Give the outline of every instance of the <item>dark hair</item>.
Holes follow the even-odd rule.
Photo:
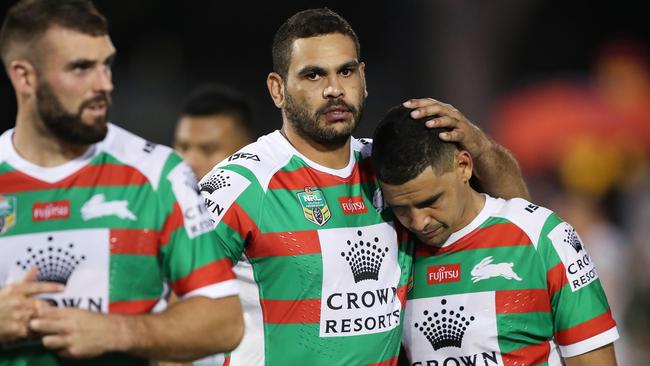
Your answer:
[[[92,2],[85,0],[19,0],[7,13],[0,31],[0,53],[6,66],[12,60],[8,59],[11,47],[16,43],[30,44],[40,37],[52,26],[58,26],[94,36],[104,35],[108,33],[108,23],[106,19],[95,7]]]
[[[336,33],[348,36],[354,41],[357,55],[360,59],[360,45],[357,35],[346,20],[336,13],[327,8],[320,8],[318,9],[309,9],[297,13],[284,22],[275,34],[272,47],[273,70],[284,78],[286,78],[290,62],[293,42],[297,39],[306,38]]]
[[[181,115],[186,116],[200,116],[223,115],[232,116],[238,120],[246,130],[250,129],[251,121],[251,113],[250,108],[246,100],[236,92],[228,88],[213,84],[208,84],[200,87],[191,92],[184,102],[182,108]]]
[[[425,126],[426,119],[414,120],[410,115],[411,110],[401,105],[390,109],[374,131],[372,154],[378,178],[383,182],[395,185],[405,183],[415,178],[430,166],[438,173],[449,171],[453,167],[454,153],[458,148],[455,143],[442,141],[438,138],[439,133],[450,130],[446,128],[429,128]]]

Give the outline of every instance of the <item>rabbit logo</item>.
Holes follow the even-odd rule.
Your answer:
[[[509,280],[523,281],[513,270],[513,262],[505,263],[500,263],[492,264],[493,258],[491,255],[482,259],[479,263],[475,265],[471,271],[472,279],[473,283],[494,277],[502,277]]]

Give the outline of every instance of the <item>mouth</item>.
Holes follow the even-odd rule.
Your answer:
[[[443,231],[444,225],[440,225],[438,226],[432,230],[431,230],[424,232],[420,232],[419,235],[424,238],[429,239],[431,239]]]
[[[108,107],[107,103],[106,102],[102,100],[103,101],[93,101],[87,104],[83,109],[87,111],[94,116],[102,116],[106,115]]]
[[[335,122],[343,120],[347,120],[351,118],[352,114],[349,108],[342,106],[339,105],[335,106],[329,107],[324,110],[322,114],[328,122]]]

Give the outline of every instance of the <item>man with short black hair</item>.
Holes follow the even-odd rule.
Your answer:
[[[411,246],[405,233],[395,226],[392,212],[385,207],[370,157],[372,141],[350,137],[360,120],[366,96],[365,66],[360,57],[358,40],[348,22],[329,9],[310,9],[295,14],[280,27],[273,41],[273,71],[267,76],[267,86],[274,104],[282,111],[282,128],[259,139],[216,167],[201,182],[201,191],[222,243],[236,265],[235,270],[242,283],[242,302],[245,308],[246,332],[241,344],[231,355],[229,365],[396,365],[400,345],[402,312],[412,260]],[[407,102],[419,115],[434,118],[433,124],[452,127],[447,137],[473,149],[481,157],[482,183],[494,194],[508,196],[527,194],[515,160],[450,106],[428,99],[417,99]],[[495,167],[502,173],[494,175]]]
[[[218,163],[252,141],[250,130],[251,126],[251,114],[249,105],[244,98],[232,91],[217,85],[205,85],[193,91],[185,101],[176,127],[173,146],[176,150],[191,167],[198,178],[202,177],[206,174]]]
[[[50,365],[71,364],[70,358],[84,358],[83,365],[149,365],[148,359],[190,360],[235,348],[242,335],[242,315],[231,264],[214,244],[215,238],[195,187],[196,180],[189,167],[169,148],[151,143],[107,122],[113,86],[111,68],[116,52],[107,32],[107,22],[89,0],[20,0],[8,11],[0,32],[0,55],[16,93],[18,107],[15,128],[0,135],[0,348],[0,365]],[[160,300],[171,288],[182,300],[162,310]]]
[[[422,242],[416,245],[412,285],[409,292],[404,321],[404,343],[411,365],[473,364],[498,365],[563,365],[562,357],[568,366],[586,365],[611,366],[616,364],[613,345],[618,333],[593,263],[575,230],[552,212],[520,198],[505,200],[478,193],[468,184],[475,166],[472,154],[457,144],[440,140],[437,135],[444,130],[426,128],[424,120],[414,120],[408,107],[398,106],[390,110],[376,129],[373,141],[373,156],[378,177],[386,200],[401,223]]]

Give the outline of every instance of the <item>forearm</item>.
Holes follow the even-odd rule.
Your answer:
[[[161,313],[138,316],[121,316],[116,319],[119,327],[115,346],[116,350],[149,359],[173,361],[188,361],[193,360],[217,353],[231,351],[238,345],[243,333],[243,323],[240,304],[237,295],[215,300],[202,297],[195,297],[172,304],[168,309]]]
[[[474,156],[474,173],[484,191],[492,196],[507,199],[519,197],[530,200],[530,195],[522,175],[521,170],[516,160],[507,149],[488,138],[489,143],[482,153],[478,156]]]
[[[574,357],[565,358],[564,360],[567,366],[617,366],[614,349],[613,343],[597,349]]]

